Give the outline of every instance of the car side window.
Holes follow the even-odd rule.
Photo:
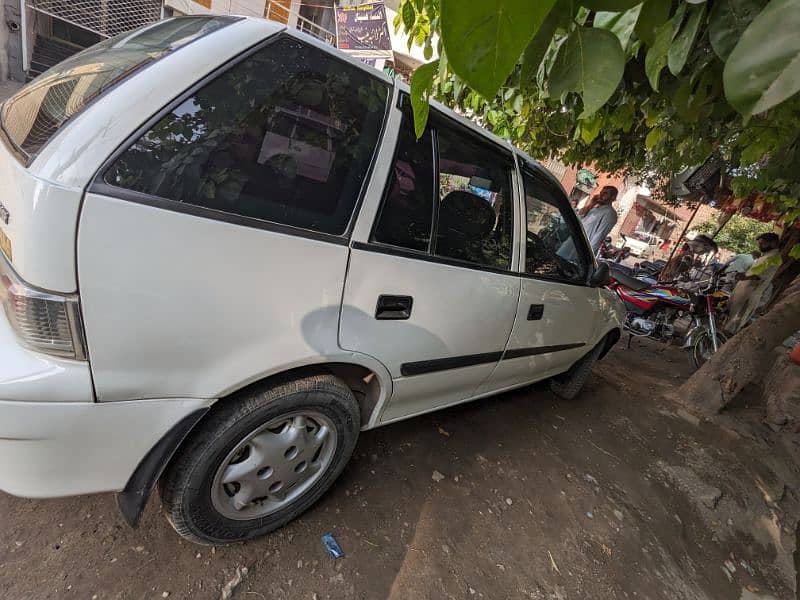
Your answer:
[[[434,186],[433,151],[431,131],[427,129],[421,138],[417,141],[410,115],[404,114],[401,125],[396,153],[387,185],[386,193],[373,235],[374,241],[412,250],[428,251],[432,227]]]
[[[582,246],[565,219],[561,209],[544,185],[527,173],[523,173],[527,224],[525,272],[531,275],[580,283],[585,282],[586,272],[586,264],[578,249]]]
[[[510,183],[510,160],[488,143],[481,143],[472,136],[454,129],[441,127],[436,129],[438,157],[439,186],[435,243],[433,249],[435,255],[456,259],[494,268],[510,269],[513,239],[513,206]]]
[[[211,210],[338,235],[345,233],[378,143],[390,87],[364,72],[298,40],[283,36],[232,67],[183,101],[119,156],[105,174],[107,184]]]

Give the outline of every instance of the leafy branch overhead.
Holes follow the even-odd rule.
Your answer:
[[[527,0],[403,0],[396,27],[404,27],[413,43],[424,46],[429,57],[438,49],[439,60],[418,69],[412,77],[412,98],[417,134],[421,134],[426,124],[428,97],[436,97],[537,157],[559,155],[567,162],[594,163],[608,171],[624,170],[647,174],[663,182],[682,168],[701,163],[713,152],[726,160],[736,193],[760,190],[791,216],[799,212],[800,178],[800,0],[546,0],[534,2]]]

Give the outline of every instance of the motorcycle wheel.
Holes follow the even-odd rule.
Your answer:
[[[698,336],[693,345],[689,350],[689,362],[694,372],[705,364],[711,357],[714,353],[714,349],[710,332],[706,330]],[[717,331],[717,348],[721,347],[727,340],[726,336]]]

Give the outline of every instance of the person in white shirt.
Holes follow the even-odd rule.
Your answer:
[[[737,275],[741,273],[746,273],[752,266],[755,260],[761,256],[760,252],[756,250],[751,253],[746,253],[738,254],[725,264],[723,268],[724,287],[731,292],[737,281]]]
[[[760,251],[754,251],[751,253],[746,253],[738,254],[725,265],[725,273],[743,273],[751,268],[755,260],[761,256]]]

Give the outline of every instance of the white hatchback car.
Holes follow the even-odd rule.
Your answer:
[[[606,288],[607,267],[597,266],[562,188],[542,167],[513,148],[439,105],[432,107],[429,124],[419,141],[414,134],[406,86],[304,35],[265,20],[214,16],[170,19],[102,43],[64,61],[26,86],[2,106],[0,278],[0,489],[25,497],[46,497],[116,491],[125,519],[134,527],[156,482],[169,519],[180,534],[196,542],[217,544],[250,538],[277,528],[310,507],[335,480],[351,456],[359,431],[553,377],[553,391],[567,398],[576,395],[592,366],[619,338],[624,309]]]

